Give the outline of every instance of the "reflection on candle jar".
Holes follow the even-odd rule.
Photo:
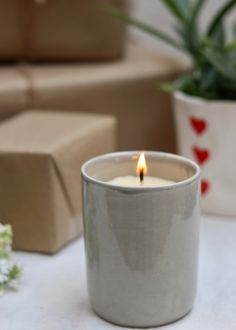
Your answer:
[[[135,151],[109,154],[92,159],[85,163],[82,168],[84,233],[86,250],[88,287],[90,300],[92,307],[96,313],[108,321],[128,327],[151,327],[175,321],[189,312],[192,307],[196,292],[198,256],[199,226],[199,189],[200,171],[198,166],[193,162],[180,156],[155,152],[145,152],[148,169],[148,176],[144,168],[142,181],[136,171],[137,159],[140,153]],[[152,183],[149,185],[144,183],[149,177]]]

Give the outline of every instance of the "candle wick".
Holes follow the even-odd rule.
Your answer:
[[[144,170],[142,167],[140,170],[140,182],[142,183],[144,179]]]

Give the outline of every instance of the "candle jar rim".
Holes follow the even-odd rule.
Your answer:
[[[182,164],[190,167],[194,170],[194,174],[189,177],[179,181],[163,186],[139,186],[141,187],[133,186],[115,185],[110,182],[101,180],[93,177],[87,173],[87,168],[97,162],[108,160],[117,157],[125,157],[130,156],[131,160],[133,156],[137,156],[144,151],[137,150],[135,151],[121,151],[104,154],[94,157],[86,161],[81,167],[81,174],[84,179],[92,183],[109,188],[114,190],[142,192],[147,191],[154,191],[173,189],[179,188],[187,185],[198,180],[201,174],[200,168],[197,163],[185,157],[176,154],[156,151],[145,151],[145,156],[153,156],[158,157],[162,160],[168,160],[178,162]]]

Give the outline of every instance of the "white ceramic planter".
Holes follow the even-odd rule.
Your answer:
[[[184,156],[194,160],[200,165],[202,172],[202,210],[206,212],[223,215],[236,216],[236,102],[218,101],[209,101],[185,95],[183,93],[177,92],[174,96],[174,110],[176,125],[178,148],[179,153]]]

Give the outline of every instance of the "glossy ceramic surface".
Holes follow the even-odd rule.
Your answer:
[[[181,157],[164,153],[146,152],[147,161],[150,166],[150,175],[157,175],[164,178],[177,181],[173,185],[162,187],[129,188],[111,185],[105,182],[116,176],[131,174],[135,168],[134,156],[140,152],[124,152],[101,156],[89,161],[82,166],[83,189],[84,231],[87,261],[87,274],[89,294],[92,307],[97,314],[113,323],[131,327],[150,327],[172,322],[185,315],[192,307],[196,291],[198,256],[199,226],[199,185],[200,171],[196,164]]]

